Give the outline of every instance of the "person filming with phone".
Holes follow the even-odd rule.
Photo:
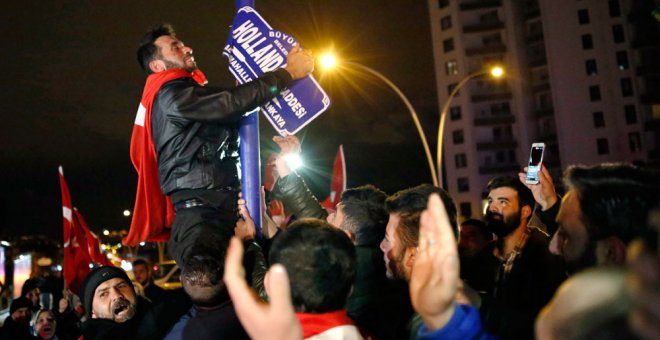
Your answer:
[[[498,237],[492,254],[498,259],[493,287],[484,298],[481,310],[484,324],[489,332],[503,339],[533,339],[535,317],[541,309],[552,297],[556,289],[566,277],[564,268],[559,258],[551,254],[547,249],[551,238],[530,222],[535,209],[534,198],[531,191],[515,177],[501,176],[492,179],[488,184],[488,204],[485,218],[488,229]]]

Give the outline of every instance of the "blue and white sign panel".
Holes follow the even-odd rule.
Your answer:
[[[264,73],[284,66],[288,52],[297,42],[293,37],[282,32],[275,30],[251,7],[244,7],[239,9],[233,22],[230,34],[225,47],[223,53],[229,60],[231,72],[241,84],[251,81]],[[281,135],[294,134],[327,109],[330,104],[330,99],[313,77],[310,75],[302,79],[298,80],[290,87],[262,107],[263,112],[272,125]]]

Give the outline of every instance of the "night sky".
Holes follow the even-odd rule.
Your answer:
[[[39,1],[5,1],[0,8],[3,52],[0,57],[4,85],[0,94],[1,109],[0,140],[2,194],[0,236],[38,234],[61,238],[62,228],[61,203],[57,166],[62,165],[71,191],[72,199],[93,230],[127,228],[131,219],[122,216],[122,210],[133,208],[137,177],[129,158],[129,145],[132,127],[145,79],[136,61],[135,52],[139,39],[149,26],[161,22],[173,23],[180,39],[193,48],[199,66],[213,85],[233,86],[234,81],[227,68],[227,60],[221,54],[235,11],[235,1]],[[438,117],[427,1],[273,1],[256,1],[256,9],[274,28],[294,35],[303,46],[318,55],[331,46],[342,57],[368,66],[386,75],[407,95],[420,116],[433,151]],[[338,145],[344,144],[349,187],[370,183],[380,187],[388,193],[431,180],[421,143],[409,114],[401,100],[380,81],[355,72],[327,75],[318,68],[314,74],[333,101],[332,107],[299,133],[307,166],[302,173],[321,201],[328,195],[331,167]],[[265,119],[261,119],[262,160],[276,148],[271,139],[276,133]]]

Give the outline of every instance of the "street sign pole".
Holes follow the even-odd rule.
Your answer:
[[[259,126],[259,107],[241,120],[239,131],[240,137],[240,149],[242,192],[243,197],[246,201],[247,208],[255,222],[257,237],[262,237],[261,222],[260,193],[261,182],[260,171],[260,149]],[[254,8],[254,0],[236,0],[237,10],[246,6]]]

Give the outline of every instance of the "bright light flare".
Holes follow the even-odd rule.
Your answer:
[[[131,215],[131,212],[128,210],[124,210],[123,212],[123,216],[126,216],[127,217]]]
[[[120,267],[126,271],[131,271],[133,268],[132,263],[128,261],[124,260],[122,260],[120,266]]]
[[[498,78],[502,77],[504,74],[504,70],[502,67],[498,66],[491,68],[490,73],[492,77]]]
[[[336,57],[332,54],[328,53],[329,54],[324,54],[320,59],[320,64],[322,68],[326,69],[330,69],[336,66],[337,62],[337,61]]]
[[[304,166],[303,161],[299,154],[289,154],[284,157],[287,166],[291,169],[289,170],[294,171]]]
[[[107,229],[104,229],[103,231],[103,235],[108,236],[110,233],[111,232]]]

